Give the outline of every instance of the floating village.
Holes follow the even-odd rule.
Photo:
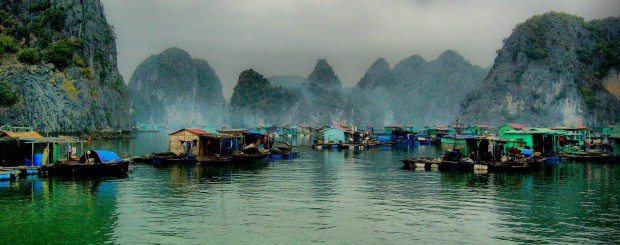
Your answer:
[[[620,125],[610,125],[595,129],[584,126],[578,126],[543,128],[529,127],[519,124],[506,124],[494,129],[487,125],[462,126],[457,124],[427,126],[420,128],[414,126],[386,125],[378,131],[374,128],[360,129],[352,126],[342,125],[314,127],[308,126],[280,126],[258,127],[251,129],[229,129],[215,130],[208,128],[182,128],[168,134],[168,148],[166,152],[159,152],[143,156],[120,156],[115,152],[104,149],[88,149],[91,140],[68,136],[46,137],[28,127],[2,127],[0,131],[0,181],[11,181],[27,175],[94,176],[125,176],[130,172],[132,164],[147,164],[155,166],[178,164],[212,165],[221,164],[245,164],[260,161],[274,161],[302,157],[294,147],[310,147],[314,150],[340,150],[363,151],[379,147],[386,148],[401,145],[440,145],[443,154],[434,158],[417,158],[401,159],[404,168],[411,169],[450,171],[526,172],[539,170],[546,164],[584,161],[611,164],[620,163]],[[163,127],[141,125],[136,128],[140,132],[160,132]]]

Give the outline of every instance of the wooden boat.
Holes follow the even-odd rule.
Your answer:
[[[566,161],[585,162],[610,163],[620,163],[620,159],[619,157],[615,157],[611,155],[601,154],[576,153],[576,154],[563,155],[561,156],[562,160]]]
[[[273,147],[281,151],[279,152],[282,154],[290,152],[292,150],[292,146],[287,142],[279,141],[281,142],[276,142]]]
[[[122,159],[114,152],[102,150],[90,150],[80,157],[78,161],[71,160],[63,161],[59,161],[52,165],[43,165],[40,169],[40,173],[44,175],[76,176],[127,176],[129,169],[129,162]]]
[[[543,164],[545,159],[542,157],[532,157],[528,158],[519,158],[511,160],[500,162],[491,162],[487,163],[489,171],[494,172],[501,172],[516,173],[529,172],[539,170],[543,168]]]
[[[231,163],[232,159],[230,156],[200,156],[196,157],[197,164],[202,165],[209,165],[222,164],[226,164]]]
[[[231,158],[231,162],[236,163],[247,163],[251,162],[256,161],[268,160],[269,158],[270,153],[267,151],[259,148],[253,147],[252,148],[248,148],[243,150],[244,151],[238,151],[232,154]]]
[[[402,159],[399,161],[403,162],[404,166],[403,167],[407,169],[425,169],[423,170],[437,169],[438,165],[441,161],[437,159],[431,158],[411,158],[407,159]]]

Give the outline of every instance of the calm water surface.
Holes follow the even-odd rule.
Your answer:
[[[620,165],[565,163],[549,166],[543,171],[531,174],[450,173],[403,170],[399,158],[437,155],[441,151],[430,145],[369,150],[359,153],[350,151],[318,150],[300,147],[300,159],[275,161],[252,165],[211,167],[182,165],[162,168],[139,164],[127,178],[82,179],[42,178],[34,177],[12,182],[0,182],[0,235],[2,244],[64,243],[161,244],[307,244],[311,243],[344,244],[387,244],[438,243],[442,244],[555,243],[620,243]],[[131,141],[94,142],[97,147],[104,146],[120,152],[124,149],[134,155],[166,150],[167,138],[165,134],[144,134]]]

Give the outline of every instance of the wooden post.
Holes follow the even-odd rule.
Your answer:
[[[33,166],[34,164],[34,143],[31,143],[31,161],[30,166]]]

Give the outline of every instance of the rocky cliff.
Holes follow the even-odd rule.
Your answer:
[[[332,68],[325,59],[319,59],[311,73],[303,84],[303,92],[305,104],[302,115],[300,115],[302,121],[312,125],[320,125],[324,124],[331,125],[336,123],[348,121],[349,114],[347,114],[347,101],[345,96],[343,95],[341,81]]]
[[[506,39],[495,60],[493,67],[479,89],[469,94],[462,104],[461,117],[466,124],[483,123],[495,125],[511,122],[542,126],[565,125],[600,125],[620,121],[620,80],[618,76],[620,65],[620,19],[615,17],[587,22],[581,17],[563,13],[551,12],[535,16],[516,26],[510,36]]]
[[[456,52],[448,49],[435,60],[428,62],[418,55],[414,55],[398,63],[391,71],[389,65],[385,60],[379,59],[372,65],[356,86],[350,100],[355,112],[354,117],[357,124],[380,126],[393,123],[401,124],[428,125],[439,123],[447,124],[458,116],[461,100],[465,98],[465,94],[479,86],[487,71],[486,69],[473,65]]]
[[[287,124],[296,125],[301,122],[299,118],[300,107],[302,106],[303,98],[300,93],[299,89],[284,88],[281,86],[275,86],[271,85],[270,81],[257,72],[252,69],[244,70],[239,76],[239,79],[234,89],[230,104],[230,119],[233,127],[249,127],[261,125],[266,126],[275,125],[283,125]]]
[[[274,76],[267,78],[272,86],[280,86],[284,88],[291,89],[301,89],[304,82],[305,82],[306,78],[300,76],[292,75],[283,75],[281,76]]]
[[[383,58],[379,58],[372,64],[357,84],[348,95],[350,105],[352,106],[351,114],[352,120],[360,125],[369,126],[380,126],[393,123],[395,114],[393,105],[395,101],[393,92],[397,90],[394,86],[395,84],[395,78],[390,66]]]
[[[134,113],[134,117],[137,124],[164,124],[174,126],[209,125],[221,123],[224,110],[224,100],[221,81],[215,72],[205,60],[194,59],[184,50],[177,48],[169,48],[159,54],[151,56],[139,64],[129,81],[128,90]]]
[[[99,0],[23,0],[21,1],[3,1],[0,5],[0,98],[0,124],[10,124],[14,126],[32,126],[37,130],[46,132],[93,131],[105,129],[130,129],[132,125],[126,100],[125,84],[117,68],[115,39],[112,26],[107,23],[103,11],[103,7]]]

